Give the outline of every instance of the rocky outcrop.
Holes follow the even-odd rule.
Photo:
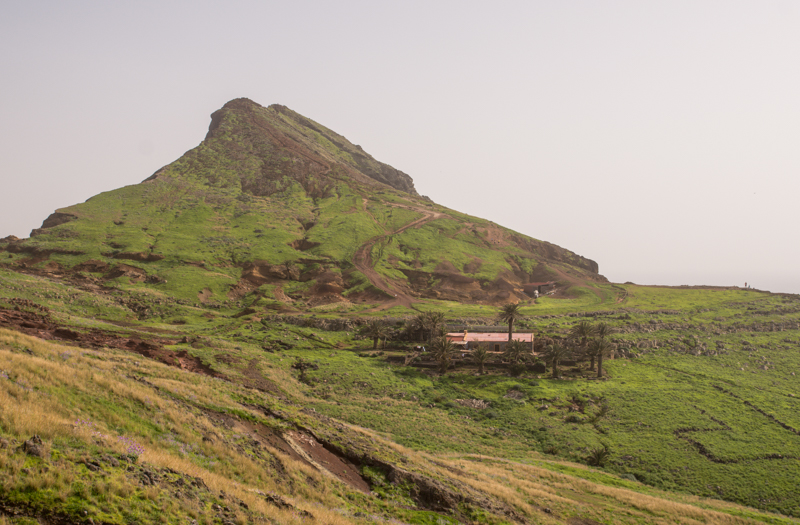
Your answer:
[[[515,244],[525,250],[552,261],[564,263],[581,268],[590,272],[597,274],[599,273],[599,266],[595,261],[576,254],[573,252],[551,243],[517,235],[515,235],[510,238]]]
[[[71,221],[77,218],[75,215],[71,214],[58,212],[53,212],[48,218],[44,220],[42,225],[40,229],[46,229],[54,227]]]
[[[53,212],[48,218],[44,220],[41,227],[31,231],[30,237],[34,237],[45,233],[45,230],[64,224],[73,220],[77,219],[77,216],[71,214],[58,212]]]

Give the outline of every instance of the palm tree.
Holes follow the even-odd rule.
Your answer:
[[[431,346],[433,359],[439,363],[441,373],[444,374],[449,367],[456,351],[456,346],[449,340],[445,337],[439,337],[432,342]]]
[[[367,324],[363,325],[361,329],[361,333],[368,338],[373,339],[373,350],[377,349],[377,346],[380,339],[388,336],[389,332],[388,326],[382,321],[375,319],[367,321]]]
[[[574,338],[580,341],[579,345],[583,352],[588,354],[591,360],[590,368],[594,370],[594,355],[587,352],[588,348],[588,340],[596,334],[596,327],[587,321],[583,320],[573,326],[570,331],[570,335]]]
[[[419,341],[425,341],[425,332],[428,332],[428,342],[430,342],[433,337],[433,333],[431,329],[432,325],[439,322],[430,317],[436,312],[421,312],[414,316],[409,323],[411,329],[419,334]]]
[[[554,343],[547,346],[545,350],[545,359],[551,361],[552,371],[552,377],[555,378],[559,377],[558,369],[558,365],[561,360],[568,355],[569,351],[568,347],[555,343]]]
[[[485,372],[485,364],[489,361],[490,357],[486,344],[482,344],[472,351],[471,358],[474,363],[478,365],[479,369],[479,374],[483,375]]]
[[[436,327],[433,332],[433,337],[435,338],[444,337],[448,334],[446,325],[443,324]]]
[[[424,333],[426,329],[427,323],[426,325],[425,313],[419,313],[410,320],[408,324],[409,325],[409,329],[412,333],[417,333],[419,336],[419,341],[424,341]]]
[[[445,318],[444,313],[438,312],[428,311],[423,314],[423,321],[424,325],[429,331],[429,342],[432,343],[436,329],[442,324]]]
[[[606,339],[598,337],[592,340],[589,346],[589,350],[593,355],[597,357],[597,376],[598,378],[602,377],[602,365],[603,357],[611,352],[615,345]]]
[[[596,336],[601,340],[606,341],[606,338],[615,332],[615,329],[603,321],[597,325],[595,329]],[[598,377],[602,377],[602,364],[603,354],[606,354],[614,348],[614,344],[610,344],[603,352],[598,353],[596,348],[592,354],[598,357]]]
[[[508,342],[510,343],[512,340],[513,328],[514,322],[522,318],[521,310],[522,306],[518,303],[509,303],[501,307],[499,315],[500,320],[508,323]]]
[[[595,328],[595,335],[600,338],[604,339],[614,333],[616,331],[611,326],[604,322],[598,324]]]
[[[513,340],[506,344],[503,358],[513,364],[517,364],[525,359],[525,355],[528,349],[526,344],[520,340]]]

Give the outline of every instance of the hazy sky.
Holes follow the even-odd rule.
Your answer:
[[[0,27],[0,234],[24,237],[55,209],[83,201],[97,193],[139,182],[198,144],[206,134],[210,114],[232,98],[247,97],[263,105],[280,103],[340,133],[382,161],[411,175],[419,192],[446,206],[488,219],[598,261],[601,273],[616,283],[741,285],[800,294],[800,2],[792,1],[485,1],[164,1],[115,2],[4,0]]]

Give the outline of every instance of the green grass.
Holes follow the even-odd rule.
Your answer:
[[[579,318],[564,314],[576,309],[612,324],[618,331],[616,338],[642,355],[636,359],[606,360],[607,380],[558,380],[526,374],[516,378],[494,372],[480,377],[469,371],[455,371],[441,377],[417,369],[388,364],[382,357],[359,351],[367,343],[354,339],[354,332],[334,332],[232,316],[236,308],[213,310],[213,319],[202,316],[208,310],[180,302],[180,292],[157,293],[141,285],[121,285],[108,296],[97,296],[62,283],[2,270],[3,306],[11,306],[13,298],[26,298],[57,310],[59,318],[77,327],[117,328],[102,319],[173,330],[201,339],[191,345],[178,344],[170,348],[186,351],[238,382],[254,368],[308,408],[371,430],[403,446],[433,454],[477,454],[536,464],[549,457],[585,463],[593,449],[607,445],[611,455],[603,470],[553,466],[547,467],[597,483],[620,488],[641,487],[640,483],[660,489],[723,499],[794,516],[798,503],[794,489],[800,452],[800,438],[779,423],[800,429],[798,381],[789,371],[797,368],[800,330],[760,331],[774,322],[797,323],[800,306],[796,298],[741,291],[681,290],[627,286],[626,302],[589,307],[581,298],[545,301],[530,308],[534,314],[519,324],[538,332],[562,337]],[[156,408],[133,396],[107,397],[92,391],[77,391],[50,380],[46,393],[82,408],[80,414],[106,423],[106,428],[122,434],[134,434],[154,443],[173,435]],[[492,308],[429,300],[417,307],[445,312],[447,318],[480,317],[496,324]],[[296,382],[297,374],[290,366],[299,358],[313,361],[321,368],[306,373],[306,383]],[[724,348],[718,355],[689,355],[685,341],[695,337],[709,349]],[[167,388],[171,398],[196,404],[191,386]],[[150,305],[151,316],[141,321],[127,306],[132,300]],[[199,436],[188,436],[162,445],[175,452]],[[467,408],[458,401],[474,399],[489,402],[487,409]],[[105,354],[94,352],[66,362],[87,363]],[[606,404],[609,413],[592,424],[592,417]],[[576,399],[581,401],[584,412],[569,412]],[[401,309],[372,315],[400,315],[412,312]],[[198,466],[208,467],[207,459],[197,456]],[[186,325],[170,324],[179,317]]]
[[[601,486],[656,494],[663,490],[738,503],[752,508],[724,507],[727,515],[777,523],[787,521],[760,511],[800,517],[796,480],[800,478],[800,383],[792,372],[800,369],[800,301],[798,297],[735,289],[653,287],[596,282],[580,257],[565,250],[556,261],[540,255],[552,247],[484,220],[438,206],[393,189],[364,187],[345,173],[359,159],[376,169],[381,167],[335,133],[319,125],[309,128],[293,115],[261,107],[273,125],[334,164],[329,171],[297,171],[297,155],[243,130],[249,116],[232,112],[213,137],[164,170],[160,179],[102,194],[63,210],[78,219],[44,231],[25,244],[51,253],[37,262],[29,253],[0,253],[0,307],[39,311],[27,301],[48,308],[52,321],[78,331],[101,330],[123,337],[163,334],[169,349],[186,352],[227,377],[229,382],[151,368],[140,357],[111,350],[83,350],[68,358],[32,356],[53,362],[2,372],[37,384],[34,392],[2,382],[20,400],[60,400],[50,416],[95,418],[108,434],[133,435],[198,469],[220,468],[235,483],[261,484],[275,466],[266,459],[260,474],[248,474],[236,452],[217,458],[182,453],[182,445],[202,443],[202,411],[213,411],[286,429],[310,424],[344,447],[356,442],[309,416],[309,410],[363,428],[386,441],[376,454],[400,461],[391,444],[408,447],[404,453],[470,463],[473,474],[490,468],[538,467]],[[399,356],[415,342],[399,341],[383,355],[371,352],[371,343],[355,336],[360,319],[389,316],[401,332],[403,320],[425,311],[443,312],[448,323],[499,324],[496,306],[451,300],[420,299],[411,306],[383,310],[369,295],[377,290],[352,264],[356,250],[375,240],[371,255],[378,273],[432,296],[448,278],[438,272],[449,267],[487,288],[501,275],[516,283],[560,278],[561,294],[524,302],[518,328],[563,340],[577,321],[606,322],[615,329],[614,340],[630,359],[606,359],[606,377],[598,381],[586,366],[562,366],[564,380],[529,374],[510,378],[502,368],[480,377],[469,367],[443,375],[388,363],[386,355]],[[8,487],[15,502],[35,508],[58,508],[72,517],[87,509],[109,523],[151,520],[155,508],[175,498],[169,491],[149,494],[123,483],[124,473],[112,471],[96,495],[84,471],[72,469],[73,481],[51,479],[54,489],[25,485],[50,478],[33,459],[22,462],[4,452],[2,468],[20,478]],[[421,524],[450,518],[424,509],[407,509],[409,487],[385,485],[377,502],[367,496],[320,493],[308,500],[348,508],[354,500],[364,512]],[[229,293],[253,261],[297,267],[302,278],[255,283],[243,298]],[[360,301],[311,307],[315,272],[341,277],[345,296]],[[100,453],[100,444],[50,430],[54,454],[77,463],[83,453]],[[148,281],[68,271],[88,259],[139,268]],[[300,325],[302,320],[350,320],[351,327],[340,332]],[[448,215],[395,235],[391,233],[423,216],[421,209]],[[312,494],[305,471],[293,471],[293,496]],[[181,508],[177,503],[166,510],[167,522],[209,510]],[[163,414],[164,407],[178,407],[196,419],[183,430],[179,419]],[[582,468],[601,447],[608,447],[609,459],[602,468]],[[276,421],[253,412],[251,406],[267,406],[288,416]],[[146,396],[131,376],[157,381],[159,390]],[[24,427],[3,419],[2,434],[22,439]],[[126,253],[156,254],[164,258],[149,262],[115,258]],[[250,446],[240,433],[224,430],[232,449]],[[474,522],[501,523],[503,518],[474,508]],[[260,379],[273,385],[281,397],[249,388]],[[300,377],[293,365],[300,358],[319,366]],[[57,362],[72,369],[62,375],[42,371]],[[290,307],[300,319],[269,318]],[[78,385],[72,376],[79,370],[96,374]],[[612,509],[591,514],[598,520],[613,522]],[[53,262],[61,264],[62,278],[47,277]],[[434,474],[434,465],[420,460],[416,471]],[[143,514],[130,514],[133,500],[140,501]],[[32,342],[7,344],[13,354]],[[197,293],[209,289],[209,303],[201,304]],[[509,482],[515,495],[526,492],[521,484]],[[485,401],[487,408],[470,408],[469,400]],[[564,507],[563,517],[577,515],[576,507]],[[36,474],[29,478],[17,476],[25,467]],[[282,304],[282,292],[297,300]],[[502,242],[490,246],[490,233]],[[649,522],[639,514],[631,522]]]

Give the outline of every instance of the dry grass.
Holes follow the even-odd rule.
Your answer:
[[[66,390],[77,396],[99,396],[133,401],[148,409],[179,442],[202,443],[199,450],[218,461],[213,471],[202,467],[147,435],[131,435],[146,448],[139,461],[164,469],[169,469],[202,479],[212,491],[230,494],[246,503],[250,510],[281,523],[305,523],[304,519],[296,513],[279,509],[265,501],[257,492],[283,493],[285,499],[298,508],[312,512],[318,522],[337,524],[353,523],[350,519],[328,509],[342,504],[330,489],[330,480],[309,465],[294,460],[269,446],[263,446],[265,455],[278,458],[285,471],[282,479],[265,469],[264,463],[242,453],[222,439],[207,444],[198,439],[201,434],[219,434],[219,429],[199,411],[191,411],[174,399],[163,397],[151,387],[129,380],[126,376],[140,374],[149,376],[153,385],[178,398],[210,400],[235,406],[235,402],[221,395],[218,381],[181,372],[135,357],[110,351],[100,359],[96,359],[99,353],[45,342],[16,333],[0,330],[0,370],[9,371],[12,379],[0,382],[0,428],[19,442],[36,433],[47,443],[57,439],[76,438],[124,454],[126,446],[115,439],[113,429],[131,425],[125,413],[112,410],[94,412],[91,427],[75,426],[74,421],[85,416],[84,410],[67,404],[47,390]],[[55,468],[45,472],[31,472],[25,476],[28,487],[33,490],[58,488],[66,497],[73,479]],[[2,485],[6,490],[15,485],[24,464],[24,456],[0,454],[0,469],[7,474]],[[115,478],[110,481],[97,481],[92,488],[93,493],[128,498],[138,487]],[[142,490],[146,498],[157,501],[161,492],[153,486]],[[287,485],[296,488],[294,497],[285,495]],[[34,355],[10,349],[29,348]],[[255,417],[261,416],[257,411],[245,410]],[[246,524],[247,518],[240,514],[238,521]],[[69,351],[69,358],[60,357]]]
[[[490,464],[471,460],[481,458],[474,456],[448,462],[455,467],[463,467],[466,462],[475,478],[464,479],[468,484],[492,494],[509,503],[519,502],[521,494],[527,500],[537,501],[538,505],[554,507],[566,513],[578,501],[594,499],[607,509],[614,508],[646,523],[663,524],[679,523],[688,525],[701,524],[711,524],[728,525],[758,523],[759,521],[743,518],[701,506],[713,506],[721,509],[736,510],[745,508],[730,503],[707,500],[695,497],[661,493],[657,496],[649,495],[623,488],[612,487],[552,471],[548,469],[525,464],[496,459]],[[586,468],[571,463],[571,467]],[[687,501],[675,501],[679,498]]]
[[[124,454],[126,446],[116,438],[123,432],[146,448],[139,461],[158,469],[168,469],[201,479],[214,494],[223,491],[247,504],[249,512],[277,523],[298,524],[310,522],[296,512],[280,509],[264,500],[263,493],[278,493],[295,508],[312,513],[314,522],[336,525],[375,522],[368,514],[359,519],[341,510],[353,506],[344,496],[348,490],[306,463],[291,458],[261,441],[258,458],[241,446],[251,434],[243,424],[223,429],[196,406],[232,407],[261,422],[264,415],[237,402],[235,385],[196,375],[115,350],[91,351],[51,343],[0,329],[0,369],[10,377],[0,380],[0,434],[21,441],[37,433],[49,447],[76,442]],[[369,429],[346,424],[354,438],[405,460],[403,468],[442,480],[455,480],[510,506],[539,523],[561,523],[564,517],[576,515],[607,521],[612,517],[627,523],[738,524],[755,522],[728,514],[743,509],[735,505],[646,489],[648,494],[624,488],[612,487],[553,471],[542,466],[469,455],[433,455],[408,449]],[[25,457],[7,448],[0,451],[0,491],[7,492],[23,483],[29,491],[49,491],[61,502],[74,493],[75,470],[25,466]],[[131,499],[134,494],[165,507],[161,519],[168,522],[167,515],[183,515],[205,522],[204,511],[191,502],[167,497],[160,487],[141,487],[123,475],[96,480],[91,486],[76,489],[81,497]],[[286,370],[272,370],[281,387],[303,399],[303,389]],[[213,468],[202,463],[196,456],[177,449],[176,443],[191,444],[194,452],[214,460]],[[75,420],[90,417],[94,426],[75,426]],[[236,523],[248,523],[249,516],[239,511]],[[387,397],[378,401],[390,405],[405,403]],[[299,407],[286,407],[287,413],[299,415]],[[134,377],[146,377],[149,384],[129,379]],[[549,507],[554,514],[543,514],[541,507]],[[12,524],[0,516],[0,525]],[[203,441],[202,436],[214,436],[212,441]],[[166,433],[173,441],[162,439]]]

